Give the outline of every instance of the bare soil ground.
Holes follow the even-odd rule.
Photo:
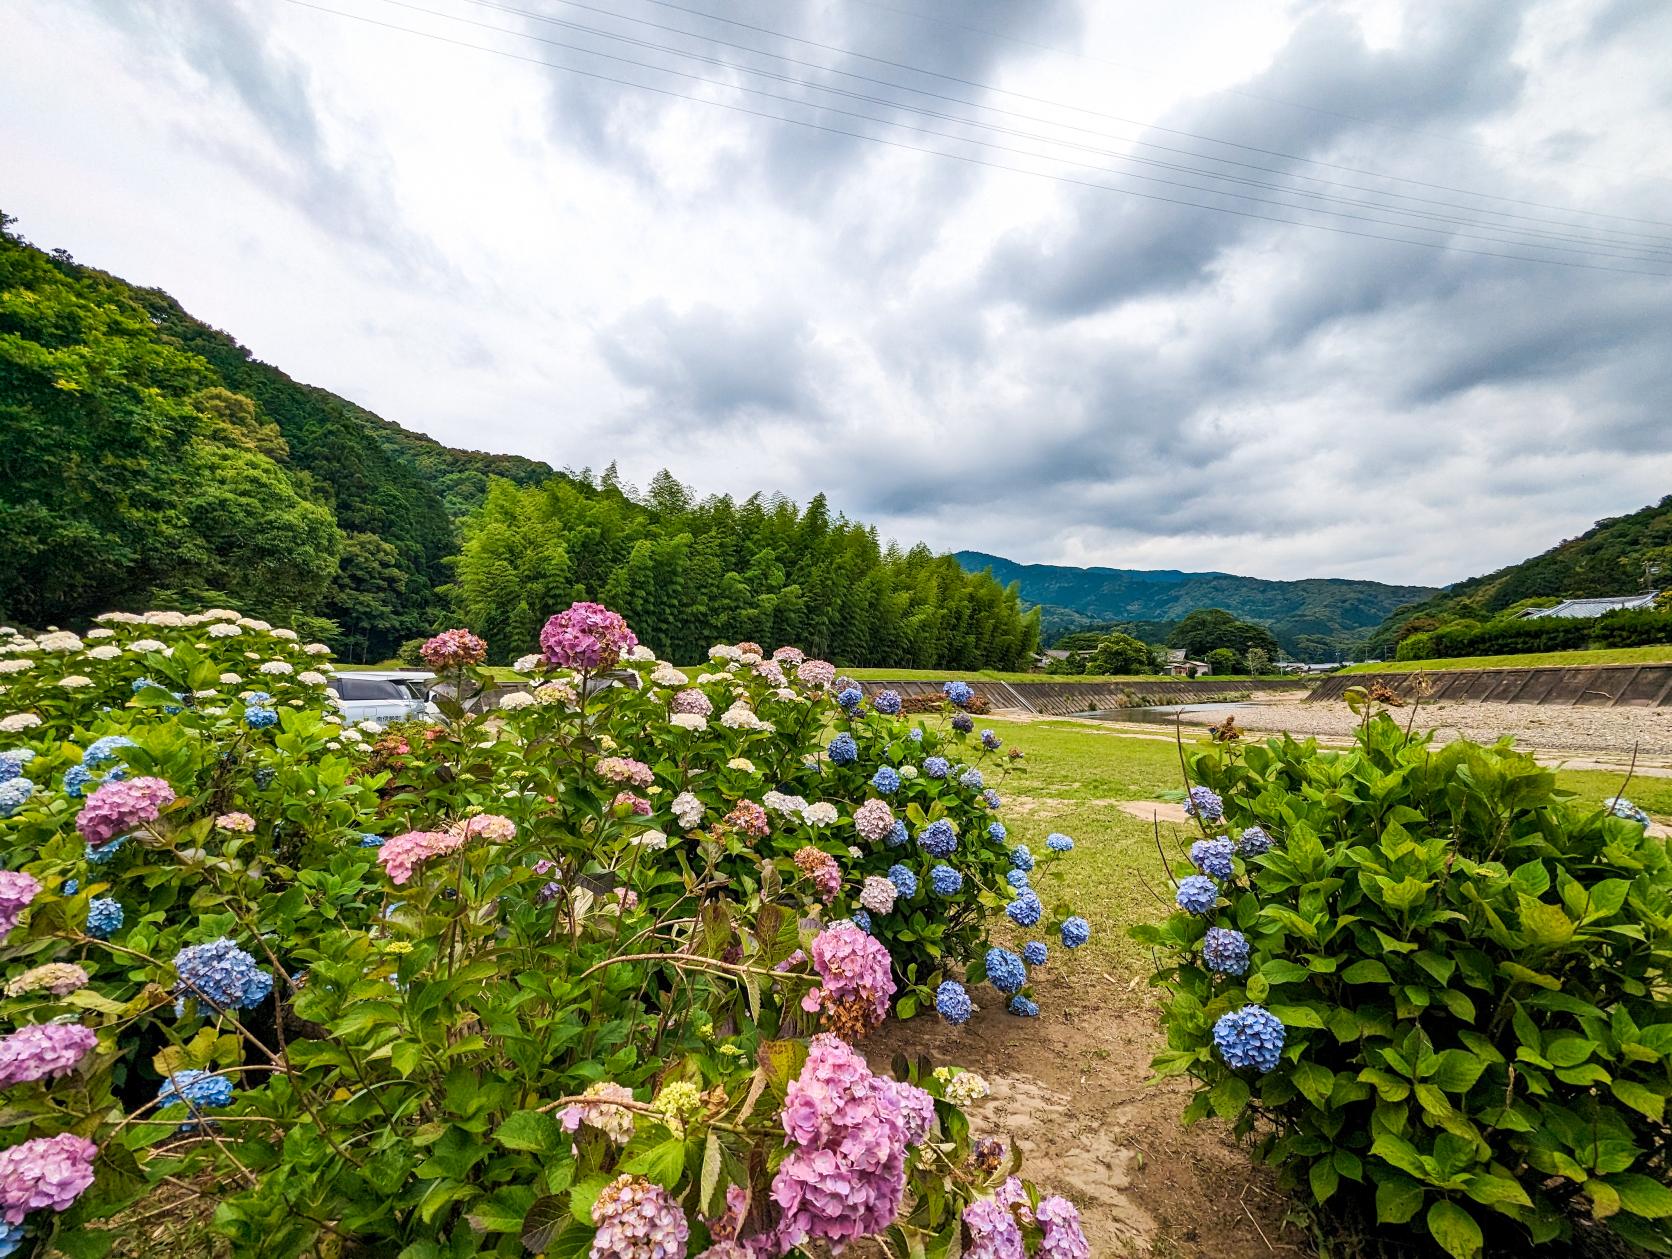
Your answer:
[[[1154,1012],[1144,1004],[1144,993],[1083,972],[1071,980],[1036,980],[1043,1012],[1037,1020],[1012,1017],[993,1000],[960,1029],[930,1017],[886,1025],[866,1047],[879,1069],[892,1054],[927,1055],[936,1063],[962,1066],[984,1075],[993,1092],[973,1113],[977,1135],[999,1135],[1021,1148],[1025,1173],[1077,1203],[1096,1256],[1154,1256],[1158,1259],[1251,1259],[1270,1254],[1308,1254],[1301,1233],[1283,1223],[1284,1200],[1265,1171],[1254,1167],[1223,1125],[1211,1120],[1187,1129],[1179,1121],[1188,1086],[1176,1080],[1148,1086],[1148,1063],[1160,1040]]]

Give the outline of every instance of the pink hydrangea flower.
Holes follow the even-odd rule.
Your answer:
[[[433,857],[457,851],[465,842],[463,835],[447,832],[428,832],[414,831],[392,837],[378,849],[377,858],[395,884],[404,885],[410,880],[416,866]]]
[[[799,666],[806,658],[805,653],[798,647],[786,645],[776,648],[772,654],[772,659],[780,664],[792,667]]]
[[[648,765],[635,759],[611,756],[600,759],[594,767],[601,777],[618,784],[627,783],[640,787],[649,787],[654,782],[654,773]]]
[[[808,844],[799,849],[794,855],[795,864],[812,882],[820,898],[827,904],[834,900],[841,887],[841,869],[832,856]]]
[[[770,822],[765,809],[759,803],[741,799],[723,819],[723,824],[742,834],[757,838],[764,838],[770,834]]]
[[[835,666],[823,660],[805,660],[796,667],[796,679],[807,686],[818,689],[826,687],[834,680],[836,673]]]
[[[1083,1232],[1078,1212],[1071,1202],[1060,1196],[1049,1196],[1040,1201],[1036,1212],[1043,1236],[1038,1252],[1038,1259],[1089,1259],[1090,1249]]]
[[[1007,1209],[1015,1211],[1019,1219],[1024,1223],[1032,1223],[1034,1218],[1025,1187],[1019,1177],[1012,1175],[1007,1178],[994,1193],[995,1199]]]
[[[256,824],[254,819],[246,813],[240,812],[231,812],[217,816],[215,820],[216,829],[234,832],[250,833],[254,831]]]
[[[859,1033],[881,1024],[886,1019],[895,987],[891,972],[891,957],[884,946],[851,922],[835,924],[815,937],[811,949],[812,964],[824,983],[803,997],[803,1009],[823,1015],[826,1021],[844,1030],[857,1029]]]
[[[670,703],[670,712],[677,714],[688,714],[706,717],[713,712],[713,703],[703,691],[695,688],[687,688],[676,692]]]
[[[30,1211],[46,1207],[62,1213],[94,1182],[93,1162],[98,1150],[92,1141],[67,1132],[48,1138],[36,1138],[0,1151],[0,1214],[10,1224],[21,1224]]]
[[[630,1102],[634,1100],[631,1090],[617,1083],[605,1081],[592,1084],[584,1092],[584,1096],[598,1100],[572,1104],[559,1113],[558,1117],[564,1130],[573,1134],[582,1124],[604,1133],[614,1144],[624,1146],[632,1139],[635,1126],[635,1115],[632,1109],[609,1103],[623,1101]]]
[[[0,1039],[0,1087],[60,1077],[72,1072],[97,1043],[96,1033],[80,1024],[66,1023],[46,1023],[25,1026]]]
[[[9,982],[4,989],[9,996],[17,996],[44,991],[56,996],[62,996],[86,986],[90,978],[82,966],[69,963],[53,962],[29,969]]]
[[[962,1219],[972,1239],[963,1254],[970,1259],[1024,1259],[1025,1250],[1021,1231],[1014,1214],[991,1197],[978,1200],[966,1207],[962,1214]]]
[[[553,665],[582,670],[606,669],[614,666],[622,654],[638,644],[638,640],[621,616],[600,604],[583,601],[550,618],[540,633],[540,641],[547,660]]]
[[[492,814],[479,814],[471,817],[460,823],[458,829],[466,839],[479,838],[494,842],[506,842],[516,837],[517,831],[515,823],[510,819],[502,815]]]
[[[663,1188],[641,1177],[624,1174],[601,1191],[592,1208],[592,1217],[597,1229],[590,1251],[590,1259],[684,1259],[689,1239],[688,1223],[678,1204]]]
[[[889,834],[893,827],[895,819],[890,807],[885,801],[878,799],[869,799],[859,806],[854,815],[854,821],[856,832],[867,841],[876,842],[880,841]]]
[[[33,900],[42,888],[40,882],[27,873],[11,871],[0,871],[0,938],[8,933],[16,924],[22,912]]]
[[[861,905],[868,911],[875,914],[886,914],[892,911],[898,895],[898,889],[892,881],[883,876],[869,876],[865,878],[859,898]]]
[[[779,687],[786,685],[787,679],[781,664],[775,660],[763,660],[753,666],[754,673],[772,686]]]
[[[612,803],[612,807],[627,805],[636,816],[648,816],[652,814],[653,808],[649,800],[625,790],[616,795]]]
[[[89,794],[76,820],[76,826],[91,847],[99,847],[143,824],[155,821],[163,807],[175,800],[175,794],[169,783],[154,777],[140,777],[126,780],[107,781]]]
[[[420,650],[421,658],[433,669],[442,670],[476,665],[485,660],[487,645],[482,639],[464,629],[452,629],[439,634],[425,642]]]

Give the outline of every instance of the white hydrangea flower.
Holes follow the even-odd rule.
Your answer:
[[[36,641],[37,648],[45,651],[62,652],[80,652],[83,648],[83,640],[77,635],[68,631],[54,631],[41,635]]]
[[[946,1083],[944,1093],[946,1100],[959,1107],[966,1107],[987,1097],[990,1093],[990,1085],[980,1074],[965,1070]]]
[[[124,624],[144,624],[144,618],[136,614],[125,612],[114,611],[101,614],[93,619],[101,623]]]
[[[242,628],[237,625],[223,622],[212,623],[207,632],[210,638],[228,638],[240,636],[244,633]]]
[[[705,729],[707,725],[707,720],[699,714],[691,713],[677,713],[670,716],[670,724],[676,727],[687,730],[694,731]]]
[[[197,710],[205,715],[212,716],[219,716],[224,714],[226,710],[221,706],[208,706]]]
[[[299,637],[297,633],[290,628],[273,628],[269,632],[271,637],[289,641],[297,641]]]
[[[140,653],[157,652],[163,650],[165,645],[161,641],[149,638],[141,638],[135,640],[128,645],[128,649],[133,652]]]
[[[105,627],[96,627],[88,630],[84,637],[91,640],[95,640],[114,637],[115,631]]]
[[[660,662],[650,675],[651,681],[661,686],[672,687],[682,687],[688,683],[688,676],[667,662]]]
[[[229,609],[213,608],[205,611],[202,615],[205,620],[213,620],[236,621],[241,620],[242,616],[239,612]]]
[[[766,809],[785,814],[798,816],[808,807],[808,803],[802,796],[790,795],[773,790],[764,793],[761,803]]]
[[[106,661],[118,658],[122,653],[121,648],[113,644],[102,644],[88,649],[85,654],[89,658],[101,661]]]
[[[380,723],[371,719],[367,719],[358,723],[359,729],[369,734],[379,734],[383,732],[384,726]]]
[[[656,656],[653,650],[642,644],[638,644],[628,652],[627,659],[641,663],[654,661]]]
[[[671,805],[672,810],[680,825],[687,830],[694,828],[701,820],[704,810],[702,802],[693,793],[686,791],[676,796]]]
[[[305,644],[302,650],[307,654],[317,656],[331,654],[331,649],[328,645],[317,642]]]
[[[818,802],[809,805],[802,813],[803,819],[811,825],[830,825],[835,823],[839,816],[838,810],[834,804],[827,802]]]
[[[720,682],[729,682],[729,675],[722,673],[704,672],[697,677],[696,681],[699,686]]]
[[[259,631],[268,631],[272,629],[271,623],[259,619],[244,617],[239,617],[236,623],[244,628]]]
[[[667,835],[662,831],[653,829],[645,832],[637,837],[632,841],[635,845],[655,851],[663,850],[667,848],[669,840]]]
[[[271,660],[262,664],[259,668],[259,672],[266,675],[279,676],[290,675],[294,673],[294,667],[286,662],[278,660]]]
[[[236,685],[241,683],[242,679],[239,674],[232,672],[225,672],[219,675],[219,682],[224,685]]]
[[[60,688],[77,689],[93,685],[92,680],[84,675],[69,675],[60,679],[57,684]]]
[[[738,770],[752,774],[756,771],[753,763],[746,758],[740,757],[731,758],[727,763],[727,768]]]
[[[22,712],[9,715],[0,719],[0,733],[15,733],[42,725],[42,718],[37,714],[30,712]]]
[[[531,693],[526,691],[515,691],[506,695],[499,703],[500,710],[515,711],[535,705],[537,701]]]
[[[0,675],[17,674],[31,670],[34,666],[34,661],[24,658],[14,658],[0,661]]]
[[[151,625],[167,628],[181,628],[187,626],[187,618],[182,612],[161,610],[148,612],[143,617],[144,622]]]
[[[341,739],[350,742],[358,743],[363,741],[363,737],[359,731],[351,728],[343,730],[340,735]]]
[[[202,689],[193,692],[194,698],[202,699],[215,698],[219,693],[213,689]]]
[[[543,661],[543,656],[538,653],[529,653],[518,658],[512,666],[513,670],[518,673],[527,674],[534,672]]]
[[[901,778],[907,780],[915,779],[919,772],[915,766],[907,764],[898,767],[898,773]]]
[[[296,675],[299,682],[309,686],[324,686],[328,683],[325,675],[311,670],[301,671]]]
[[[743,654],[737,647],[728,645],[715,645],[710,648],[707,654],[711,660],[724,660],[734,662],[740,661]]]

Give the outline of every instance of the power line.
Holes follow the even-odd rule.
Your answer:
[[[660,73],[673,75],[700,83],[757,96],[803,108],[817,109],[884,126],[897,128],[958,143],[974,145],[1016,155],[1054,161],[1119,178],[1135,180],[1309,213],[1508,246],[1581,255],[1585,257],[1656,263],[1672,260],[1638,254],[1614,252],[1593,246],[1581,247],[1527,240],[1513,240],[1494,235],[1433,226],[1320,207],[1140,173],[1111,171],[1107,167],[935,129],[866,113],[808,101],[801,98],[691,73],[520,31],[510,30],[410,3],[406,0],[383,0],[388,4],[520,39],[524,39]],[[1257,184],[1296,196],[1311,196],[1317,199],[1341,201],[1328,195]],[[1427,213],[1373,204],[1369,207],[1408,216]],[[1257,183],[1239,177],[1219,175],[1208,172],[1204,177],[1245,184]],[[1003,132],[1007,129],[955,118],[956,123]],[[801,80],[790,80],[801,86],[833,91]],[[1150,159],[1130,159],[1118,154],[1110,154],[1118,160],[1132,160],[1154,164]],[[1050,137],[1032,136],[1047,143],[1061,143]],[[896,103],[866,97],[885,106]],[[671,51],[676,55],[688,55],[678,51],[658,47],[663,51]],[[1205,174],[1192,168],[1186,168],[1190,173]]]
[[[1478,219],[1464,218],[1375,201],[1365,201],[1231,175],[1184,164],[1165,162],[1051,136],[1017,130],[930,109],[909,102],[892,100],[817,83],[686,49],[656,43],[574,22],[567,21],[492,0],[463,0],[468,3],[496,11],[531,18],[556,26],[680,57],[684,57],[818,91],[911,112],[993,132],[1094,153],[1118,161],[1147,166],[1304,197],[1413,217],[1427,218],[1456,225],[1480,227],[1493,231],[1513,233],[1520,236],[1541,237],[1587,247],[1564,251],[1590,253],[1623,259],[1643,261],[1662,261],[1655,254],[1666,253],[1665,261],[1672,262],[1672,239],[1662,244],[1660,238],[1647,238],[1650,243],[1610,239],[1605,237],[1579,236],[1524,227],[1509,223],[1484,222]],[[409,3],[405,0],[383,0],[396,6],[497,32],[610,59],[624,60],[628,63],[641,66],[645,64],[588,48],[517,31],[512,31]],[[1219,158],[1186,150],[1169,149],[1165,146],[1147,146],[1237,166],[1280,177],[1288,176],[1288,172],[1274,171],[1266,167]],[[976,108],[1042,123],[1048,126],[1058,125],[1049,120],[983,105],[958,98],[944,98]],[[1358,185],[1339,183],[1310,176],[1293,176],[1331,186],[1360,191],[1376,195],[1378,190],[1365,189]],[[851,76],[909,92],[920,91],[888,80],[873,79],[869,76]],[[793,58],[783,57],[786,61],[844,75],[849,73]],[[1501,242],[1536,248],[1562,249],[1562,246],[1548,246],[1537,240]],[[780,56],[715,39],[714,42],[775,58]],[[1405,199],[1445,205],[1452,203],[1434,202],[1426,198],[1413,198],[1409,194],[1383,193]],[[1478,207],[1456,206],[1469,213],[1504,214]],[[1197,184],[1185,186],[1222,195],[1241,195],[1218,189],[1201,189]],[[1533,219],[1528,216],[1508,215],[1552,226],[1557,225],[1550,220]],[[883,122],[887,125],[903,125],[865,115],[854,115],[872,121]],[[670,70],[664,67],[648,67],[665,73],[684,74],[681,70]],[[795,103],[818,108],[828,107],[795,99]],[[1421,224],[1402,224],[1398,224],[1430,231]],[[653,23],[645,23],[659,29],[678,30]],[[1583,231],[1595,230],[1581,225],[1571,225]],[[772,93],[765,93],[775,99],[788,99]],[[1638,252],[1613,253],[1614,249]],[[735,90],[756,91],[744,86]],[[689,76],[707,82],[715,82],[696,76]],[[923,93],[930,96],[941,97],[936,93]],[[1117,141],[1124,138],[1109,136]],[[961,140],[965,137],[947,137]],[[695,38],[707,38],[696,34]],[[1072,130],[1088,130],[1076,127]]]
[[[1359,175],[1396,180],[1431,189],[1496,200],[1566,213],[1582,214],[1661,227],[1672,227],[1672,222],[1638,218],[1526,200],[1390,175],[1227,140],[1123,117],[1067,103],[1054,101],[840,47],[725,17],[668,0],[643,0],[650,4],[782,39],[966,86],[1136,126],[1141,126],[1165,133]],[[575,0],[556,0],[569,5]]]
[[[1020,167],[804,120],[583,69],[383,21],[304,0],[284,0],[290,4],[425,39],[716,108],[955,161],[979,167],[1031,176],[1070,185],[1103,190],[1153,201],[1338,234],[1470,255],[1579,269],[1666,278],[1666,273],[1512,254],[1371,232],[1328,224],[1313,223],[1226,206],[1218,206]]]

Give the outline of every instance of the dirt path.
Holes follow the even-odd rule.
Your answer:
[[[988,1078],[993,1095],[973,1109],[976,1133],[1003,1136],[1024,1151],[1024,1172],[1077,1202],[1095,1256],[1155,1256],[1159,1259],[1247,1259],[1270,1254],[1302,1254],[1299,1236],[1281,1223],[1282,1202],[1269,1177],[1232,1143],[1226,1126],[1210,1120],[1187,1130],[1178,1122],[1187,1089],[1178,1081],[1146,1086],[1149,1059],[1161,1041],[1154,1016],[1138,995],[1094,974],[1068,980],[1044,979],[1039,1019],[1008,1016],[994,997],[961,1029],[931,1017],[887,1026],[867,1047],[879,1068],[893,1053],[926,1054],[935,1062],[966,1067]]]

